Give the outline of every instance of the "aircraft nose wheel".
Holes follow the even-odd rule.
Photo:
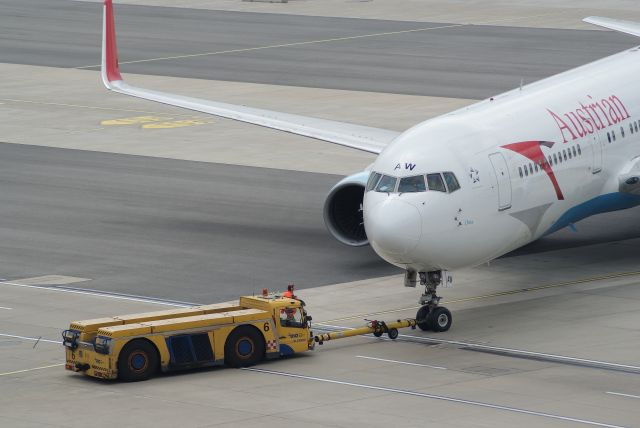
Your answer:
[[[431,310],[429,306],[425,305],[419,309],[416,315],[417,325],[421,330],[425,331],[444,332],[450,329],[452,322],[452,316],[450,311],[445,307],[437,306]]]
[[[438,306],[431,311],[428,317],[428,322],[431,328],[435,332],[443,332],[449,330],[452,323],[452,317],[451,313],[447,308]]]
[[[430,331],[431,329],[429,324],[428,319],[430,313],[430,309],[428,305],[424,305],[426,306],[421,306],[416,315],[417,326],[422,330],[425,331]]]

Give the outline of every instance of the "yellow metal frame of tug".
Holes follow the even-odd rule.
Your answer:
[[[218,304],[73,322],[63,334],[66,356],[66,369],[105,379],[142,380],[151,377],[157,370],[166,371],[177,369],[227,364],[236,367],[254,364],[263,358],[273,358],[314,349],[314,341],[309,326],[310,318],[304,309],[304,302],[295,298],[267,294],[262,296],[245,296],[240,298],[238,305]],[[280,315],[289,312],[299,311],[298,322],[284,321]],[[174,342],[181,342],[179,363],[176,349],[171,347]],[[191,351],[191,358],[184,358],[186,351]]]
[[[372,334],[379,337],[386,333],[392,340],[398,338],[398,328],[415,327],[418,322],[414,319],[405,319],[387,323],[370,319],[364,327],[313,335],[310,326],[311,317],[306,313],[304,302],[293,296],[293,288],[289,288],[289,295],[270,294],[265,290],[262,296],[242,296],[237,305],[217,304],[72,322],[69,329],[62,332],[66,355],[65,369],[98,378],[134,381],[148,379],[158,371],[167,371],[225,364],[236,367],[251,366],[264,358],[271,359],[303,352],[313,349],[315,344],[359,335]]]

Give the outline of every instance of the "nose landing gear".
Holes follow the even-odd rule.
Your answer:
[[[425,290],[421,297],[419,302],[423,305],[418,311],[416,315],[417,325],[421,330],[426,331],[443,332],[449,330],[452,323],[452,316],[450,311],[446,308],[438,305],[441,298],[436,295],[436,289],[438,285],[442,284],[443,280],[443,271],[432,271],[430,272],[419,272],[420,284],[425,286]]]

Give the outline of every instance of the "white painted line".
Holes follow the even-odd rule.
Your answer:
[[[386,359],[373,357],[357,355],[356,358],[359,358],[372,360],[393,363],[414,366],[431,368],[441,370],[447,370],[447,368],[438,366],[434,366],[430,365],[415,363],[401,361]]]
[[[29,340],[37,342],[43,342],[50,343],[59,344],[63,343],[61,341],[57,341],[39,338],[21,336],[17,335],[6,334],[0,333],[0,337],[16,338],[18,339]]]
[[[85,295],[115,299],[162,305],[176,307],[190,307],[195,305],[185,302],[174,302],[146,297],[107,292],[96,290],[84,289],[60,286],[55,287],[21,284],[21,283],[5,281],[0,281],[0,285],[7,285],[19,287],[39,289]]]
[[[640,395],[636,395],[621,393],[607,391],[606,394],[607,394],[632,398],[640,399]]]
[[[397,31],[377,33],[354,36],[334,38],[316,40],[263,46],[239,49],[192,54],[165,57],[128,61],[120,61],[119,65],[126,64],[139,63],[166,60],[189,58],[214,55],[254,51],[277,48],[316,44],[339,41],[351,40],[365,38],[400,34],[418,32],[422,32],[431,30],[451,28],[466,26],[469,24],[451,24],[440,26]],[[101,64],[75,67],[75,69],[82,69],[100,67]]]
[[[10,372],[0,373],[0,376],[4,376],[22,373],[29,372],[36,370],[40,370],[55,367],[65,366],[65,363],[60,363],[58,364],[57,364],[27,369],[15,371]]]
[[[8,310],[12,310],[14,308],[4,307],[0,306],[0,309]]]
[[[516,355],[526,357],[557,361],[558,362],[597,366],[604,368],[634,371],[640,372],[640,366],[629,365],[567,356],[509,348],[452,340],[440,339],[400,334],[399,337],[409,341],[426,343],[431,344],[445,344],[459,346],[477,350]],[[350,330],[351,328],[320,323],[315,324],[335,329]]]
[[[282,376],[287,377],[314,381],[380,391],[395,393],[437,400],[469,405],[486,408],[505,411],[522,414],[589,425],[610,428],[625,428],[623,426],[570,417],[529,410],[463,399],[446,396],[442,396],[400,389],[341,381],[331,379],[308,376],[285,372],[253,368],[244,368],[243,370],[266,374]]]

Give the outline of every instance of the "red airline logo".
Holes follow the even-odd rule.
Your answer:
[[[543,154],[541,147],[544,146],[551,148],[555,143],[546,141],[525,141],[502,146],[502,147],[520,154],[534,162],[541,169],[547,174],[555,190],[558,200],[564,200],[564,197],[558,183],[553,170]]]

